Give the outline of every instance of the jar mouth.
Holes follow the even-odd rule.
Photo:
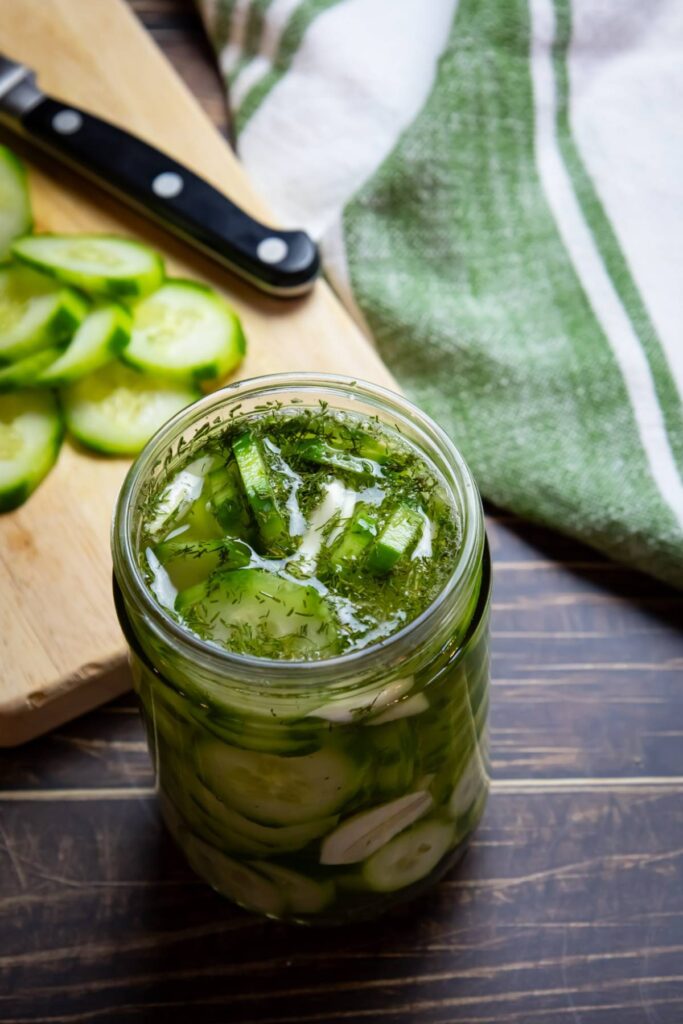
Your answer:
[[[210,394],[175,415],[151,438],[128,472],[117,501],[112,527],[112,547],[115,577],[126,603],[132,603],[147,625],[162,638],[172,638],[180,653],[211,671],[247,680],[267,675],[273,680],[301,682],[304,676],[337,680],[384,671],[405,661],[420,645],[446,602],[454,598],[482,561],[485,539],[481,498],[466,462],[443,429],[413,403],[388,388],[342,375],[296,372],[260,376],[236,382]],[[153,597],[142,574],[135,544],[135,520],[141,490],[148,476],[161,464],[173,445],[199,424],[246,399],[277,400],[278,395],[293,391],[309,394],[313,402],[319,400],[322,392],[334,412],[333,396],[343,400],[352,411],[354,402],[372,406],[398,426],[401,422],[410,429],[417,446],[434,462],[454,496],[462,524],[462,540],[447,581],[427,608],[396,632],[368,646],[333,657],[316,660],[289,660],[264,658],[232,652],[197,636],[178,623]],[[185,445],[190,449],[192,436]]]

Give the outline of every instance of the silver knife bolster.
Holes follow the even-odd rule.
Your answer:
[[[36,86],[34,73],[18,64],[16,72],[24,72],[12,77],[12,81],[0,79],[0,120],[10,123],[16,130],[17,122],[45,98],[45,94]],[[8,86],[3,90],[3,84]]]

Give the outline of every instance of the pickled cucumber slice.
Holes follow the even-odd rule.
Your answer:
[[[275,552],[285,551],[289,547],[291,542],[284,519],[278,504],[269,468],[264,457],[260,442],[249,432],[244,432],[233,442],[232,450],[236,460],[244,492],[256,520],[260,536],[266,548]]]
[[[338,749],[328,746],[308,755],[284,757],[231,747],[218,741],[207,740],[197,746],[196,761],[199,775],[205,784],[219,799],[252,820],[268,825],[290,825],[306,823],[335,814],[354,796],[360,785],[360,767]]]
[[[195,282],[180,280],[170,280],[135,305],[130,340],[123,354],[123,359],[138,370],[177,380],[198,380],[222,378],[238,365],[246,351],[246,342],[239,319],[224,299],[209,287]]]
[[[421,714],[429,708],[429,701],[424,693],[418,693],[409,698],[395,703],[380,714],[369,719],[365,724],[373,726],[381,725],[395,721],[404,718],[412,717]]]
[[[11,243],[16,238],[26,233],[31,229],[32,219],[26,171],[24,165],[7,147],[0,145],[0,262],[8,257]]]
[[[103,454],[120,455],[136,454],[167,419],[198,398],[200,394],[188,386],[150,379],[124,366],[117,361],[66,387],[62,392],[63,403],[68,429],[85,446]]]
[[[247,568],[230,571],[220,571],[205,581],[178,594],[175,603],[176,610],[191,628],[200,635],[210,634],[211,639],[239,653],[254,653],[266,658],[271,652],[281,658],[301,656],[307,652],[319,657],[333,653],[338,647],[338,633],[332,609],[314,587],[261,569]]]
[[[72,289],[58,286],[54,281],[23,266],[10,265],[0,268],[0,361],[19,359],[40,349],[55,345],[69,337],[86,315],[88,307],[86,300]]]
[[[322,864],[333,865],[357,863],[366,859],[429,811],[434,803],[429,792],[421,791],[416,793],[410,793],[390,802],[353,816],[345,821],[325,839],[322,845],[320,860]]]
[[[229,807],[196,779],[192,779],[187,790],[216,835],[220,836],[228,849],[252,856],[268,856],[299,851],[334,828],[339,818],[335,815],[297,824],[274,827],[255,822]]]
[[[390,892],[407,887],[430,874],[452,845],[455,833],[452,825],[438,820],[429,820],[419,823],[398,835],[369,858],[363,869],[364,880],[373,890],[381,892]]]
[[[51,386],[61,386],[72,382],[98,369],[110,361],[122,350],[128,339],[130,331],[130,315],[124,307],[116,303],[112,303],[95,310],[88,315],[79,326],[65,351],[41,372],[39,376],[39,383]]]
[[[254,862],[252,866],[275,883],[283,897],[289,911],[295,914],[315,914],[319,913],[331,904],[335,895],[335,887],[332,881],[319,882],[278,864],[263,862]]]
[[[480,754],[478,748],[475,748],[466,763],[449,799],[448,809],[451,816],[456,819],[468,813],[471,808],[482,792],[486,791],[488,784],[487,773]]]
[[[184,843],[185,853],[190,864],[213,888],[246,908],[257,911],[268,916],[279,916],[285,910],[285,899],[275,884],[246,866],[234,860],[197,837],[189,835]]]
[[[359,560],[376,537],[378,531],[377,514],[376,510],[366,504],[358,504],[351,518],[330,554],[330,565],[337,570],[342,570],[350,564]]]
[[[317,439],[312,439],[298,444],[293,451],[301,459],[360,477],[377,476],[382,475],[379,467],[369,459],[358,457]]]
[[[240,477],[236,463],[231,462],[212,471],[207,478],[208,492],[210,496],[210,503],[215,517],[226,532],[239,536],[250,533],[251,527],[251,519],[245,503],[240,483]]]
[[[32,386],[36,382],[42,371],[57,359],[61,353],[61,349],[56,347],[50,347],[31,354],[0,368],[0,393],[16,390],[20,388]]]
[[[391,571],[400,560],[413,549],[423,528],[423,517],[414,509],[401,503],[393,512],[370,549],[368,554],[367,565],[371,572],[381,574]]]
[[[93,234],[66,235],[47,234],[24,237],[14,242],[10,250],[15,258],[44,273],[89,292],[117,297],[140,296],[158,288],[164,278],[164,266],[160,256],[143,244],[121,237]]]
[[[251,557],[251,552],[247,545],[237,540],[223,539],[189,542],[178,539],[163,542],[156,547],[155,554],[168,574],[174,587],[179,591],[187,589],[205,581],[210,574],[219,568],[227,570],[234,569],[248,565]]]
[[[20,506],[45,478],[56,461],[63,437],[63,422],[57,402],[51,393],[31,390],[0,397],[0,512],[5,512]]]

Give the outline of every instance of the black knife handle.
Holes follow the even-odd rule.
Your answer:
[[[24,131],[43,146],[96,179],[99,184],[171,228],[174,232],[228,265],[237,273],[273,294],[285,296],[301,294],[311,287],[319,271],[319,259],[316,245],[305,232],[274,230],[256,221],[204,180],[137,137],[88,113],[46,97],[20,118]]]

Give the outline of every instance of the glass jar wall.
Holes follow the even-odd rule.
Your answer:
[[[487,796],[488,630],[490,574],[479,495],[463,459],[440,429],[409,402],[383,389],[339,378],[300,374],[250,380],[214,393],[174,418],[150,443],[130,471],[119,500],[113,530],[117,609],[129,646],[134,681],[141,703],[165,821],[193,868],[217,890],[246,908],[274,917],[304,922],[331,923],[375,915],[394,903],[414,896],[447,872],[461,854],[483,811]],[[159,489],[202,439],[236,417],[246,420],[266,403],[302,408],[322,401],[330,408],[378,418],[411,442],[442,481],[459,516],[461,532],[451,571],[441,592],[421,614],[383,641],[340,656],[313,661],[281,660],[234,654],[191,633],[154,599],[141,568],[141,542],[148,493]]]

